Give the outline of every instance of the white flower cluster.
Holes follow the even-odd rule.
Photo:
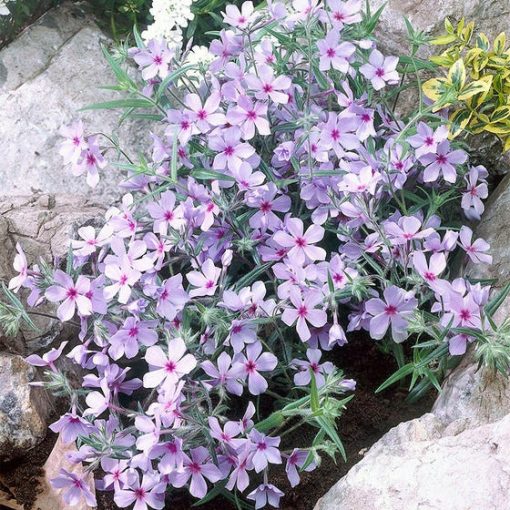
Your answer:
[[[150,11],[155,21],[142,33],[142,37],[147,41],[153,39],[164,39],[168,42],[170,46],[179,47],[182,43],[182,29],[187,27],[189,21],[194,18],[191,8],[193,0],[154,0]]]
[[[7,16],[11,14],[8,8],[7,7],[7,1],[9,0],[0,0],[0,16]]]

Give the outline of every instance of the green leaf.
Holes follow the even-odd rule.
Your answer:
[[[102,52],[109,65],[113,72],[119,84],[123,84],[129,86],[132,90],[136,90],[136,83],[130,78],[128,74],[112,56],[109,52],[105,45],[101,45]]]
[[[490,317],[492,317],[502,304],[510,293],[510,283],[508,283],[492,298],[491,298],[485,307],[485,313]]]
[[[140,35],[137,25],[135,24],[133,28],[133,33],[136,44],[138,48],[143,49],[145,48],[145,44]]]
[[[348,460],[346,454],[345,449],[333,423],[328,419],[323,416],[318,416],[314,418],[320,426],[329,437],[333,441],[345,462]]]
[[[183,66],[171,73],[159,84],[155,97],[156,101],[159,101],[164,93],[167,89],[169,85],[192,69],[196,69],[198,67],[193,64],[190,64]]]
[[[149,108],[153,107],[153,103],[150,100],[141,98],[127,98],[125,99],[113,100],[100,103],[96,103],[85,107],[79,111],[91,110],[112,109],[137,108]]]
[[[387,388],[392,385],[411,374],[414,371],[415,367],[413,363],[410,363],[405,365],[400,368],[381,384],[375,391],[375,393],[379,393]]]
[[[14,293],[2,282],[2,289],[6,297],[18,311],[23,319],[31,329],[35,331],[39,331],[39,329],[33,322],[30,317],[27,313],[24,306]]]
[[[229,175],[224,174],[216,171],[203,168],[197,168],[192,171],[190,175],[194,178],[200,180],[212,180],[231,181],[235,181],[235,178]]]
[[[235,289],[240,289],[244,287],[248,286],[255,281],[258,277],[260,275],[264,272],[271,267],[272,263],[269,262],[256,267],[253,269],[244,276],[237,281],[235,285]]]
[[[312,368],[310,368],[311,379],[310,400],[311,407],[312,413],[317,414],[320,410],[320,402],[318,390],[315,375]]]

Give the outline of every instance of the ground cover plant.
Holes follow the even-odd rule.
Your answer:
[[[136,79],[105,51],[123,97],[91,108],[121,108],[126,116],[154,121],[152,153],[134,160],[111,138],[87,132],[80,120],[64,130],[63,156],[73,176],[95,187],[104,171],[125,171],[122,202],[107,210],[102,228],[81,227],[65,261],[29,267],[21,245],[13,265],[19,274],[4,287],[5,302],[0,309],[4,329],[13,334],[46,300],[56,304],[58,318],[79,328],[79,343],[71,347],[64,343],[41,356],[31,355],[28,361],[45,369],[45,386],[70,400],[70,410],[50,427],[80,448],[73,458],[97,473],[97,489],[112,491],[119,508],[163,508],[174,492],[184,487],[204,502],[221,494],[241,508],[277,506],[285,488],[272,484],[272,471],[284,464],[290,487],[299,484],[301,472],[320,468],[321,455],[344,455],[336,422],[355,390],[355,382],[324,358],[324,352],[345,345],[351,331],[364,330],[385,351],[393,354],[401,368],[379,388],[406,379],[414,399],[438,384],[453,358],[464,353],[469,343],[476,342],[480,360],[505,372],[508,368],[506,324],[498,328],[490,318],[509,289],[489,301],[489,284],[454,276],[458,267],[491,262],[488,243],[475,237],[463,218],[479,219],[487,192],[485,168],[469,166],[467,153],[450,140],[444,113],[422,103],[410,119],[400,119],[393,112],[402,76],[428,67],[416,56],[418,35],[409,27],[410,55],[399,57],[382,55],[372,35],[381,11],[372,13],[357,0],[318,2],[297,0],[290,5],[277,2],[256,10],[251,2],[225,8],[224,27],[201,58],[162,39],[145,42],[135,30],[136,47],[128,52],[141,71]],[[82,478],[63,469],[53,483],[71,505],[83,498],[93,507],[96,498]],[[64,354],[83,371],[82,386],[74,387],[57,361]],[[304,425],[316,427],[316,438],[308,445],[287,443],[290,432]],[[24,309],[16,294],[23,288],[34,311]]]

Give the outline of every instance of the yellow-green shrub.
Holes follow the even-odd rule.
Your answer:
[[[484,33],[474,34],[474,22],[466,24],[463,18],[455,28],[447,18],[445,22],[446,34],[431,40],[432,45],[447,45],[446,49],[439,55],[431,57],[431,61],[447,70],[446,76],[433,78],[424,83],[423,88],[424,94],[435,102],[434,107],[436,111],[446,106],[450,107],[450,135],[453,139],[465,130],[476,135],[484,131],[495,134],[501,139],[505,151],[510,151],[510,50],[506,45],[506,36],[503,32],[495,38],[492,44]]]

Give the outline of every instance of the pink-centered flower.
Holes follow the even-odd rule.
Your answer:
[[[378,340],[383,338],[390,326],[393,340],[398,343],[403,342],[408,336],[407,332],[408,322],[416,309],[418,304],[417,299],[410,296],[402,289],[393,285],[386,288],[383,293],[384,299],[374,298],[367,301],[365,305],[365,309],[372,317],[370,320],[370,334],[373,339]]]
[[[240,365],[243,377],[248,377],[248,388],[251,394],[256,395],[262,394],[266,391],[268,384],[264,377],[258,372],[269,372],[275,369],[278,363],[276,356],[268,352],[262,352],[262,344],[258,342],[246,345],[246,355],[241,353],[235,356],[234,361],[235,365]]]
[[[284,309],[282,316],[282,321],[290,327],[296,322],[296,329],[299,336],[302,341],[307,341],[311,336],[310,330],[307,323],[315,327],[322,327],[327,321],[327,313],[323,310],[315,307],[323,302],[323,297],[321,293],[312,291],[307,292],[305,296],[302,295],[298,288],[294,287],[290,292],[289,296],[292,306]]]
[[[302,220],[298,218],[287,217],[285,221],[286,232],[282,230],[275,233],[273,237],[274,241],[284,248],[289,248],[288,256],[292,257],[298,262],[302,264],[307,260],[309,261],[324,260],[326,256],[326,251],[322,248],[314,245],[322,240],[324,235],[324,229],[318,225],[311,225],[304,233],[304,226]]]
[[[218,280],[221,273],[221,268],[216,267],[211,259],[207,259],[202,265],[198,271],[193,271],[186,274],[186,277],[190,283],[194,288],[189,293],[190,297],[205,296],[211,296],[216,293]]]
[[[398,57],[390,56],[385,58],[379,50],[375,49],[370,54],[368,63],[365,64],[360,67],[360,72],[369,80],[370,80],[375,90],[380,90],[387,84],[394,84],[398,83],[399,77],[398,73],[396,69],[398,62]]]
[[[62,302],[57,310],[57,315],[61,321],[67,321],[72,319],[76,311],[82,316],[89,316],[92,312],[92,304],[87,295],[90,289],[90,280],[82,275],[78,276],[75,284],[72,278],[61,270],[56,270],[53,277],[54,283],[45,291],[45,297],[52,302]]]
[[[326,71],[332,68],[344,73],[348,72],[350,65],[349,59],[352,57],[356,49],[352,43],[348,42],[339,42],[340,34],[338,30],[333,29],[328,32],[325,38],[317,42],[317,46],[319,50],[320,59],[319,64],[319,70]]]
[[[423,174],[423,180],[426,182],[435,182],[441,173],[446,182],[455,183],[457,176],[457,172],[455,166],[465,163],[467,159],[467,153],[462,150],[458,150],[450,151],[450,142],[444,141],[437,146],[436,153],[427,153],[420,157],[420,161],[425,167]]]
[[[491,247],[486,241],[480,238],[472,242],[473,232],[468,226],[462,226],[459,234],[460,244],[473,263],[481,263],[492,264],[492,256],[487,253]]]
[[[196,358],[191,354],[186,354],[187,349],[184,341],[180,338],[176,338],[168,342],[168,348],[166,354],[160,346],[152,346],[148,348],[145,355],[145,359],[149,366],[149,371],[144,375],[143,382],[145,388],[154,388],[160,385],[171,386],[175,385],[183,376],[188,374],[197,366]]]

